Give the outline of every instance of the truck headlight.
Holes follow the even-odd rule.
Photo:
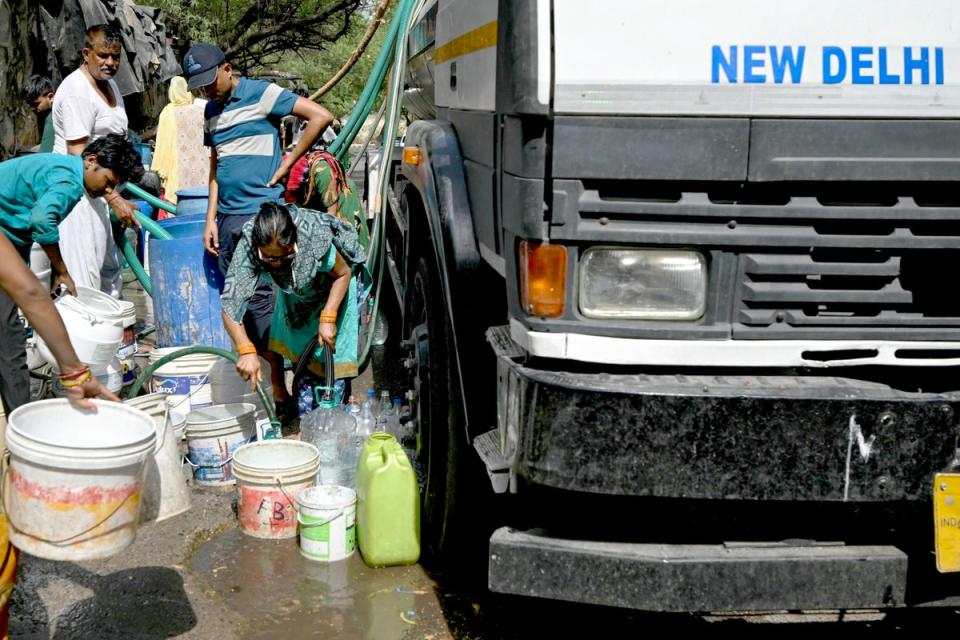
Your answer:
[[[705,308],[707,272],[705,258],[700,252],[684,250],[631,249],[608,247],[593,247],[584,252],[580,261],[579,306],[584,316],[592,318],[660,320],[693,320],[702,316]]]

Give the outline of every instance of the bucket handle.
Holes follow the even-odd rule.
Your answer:
[[[57,539],[50,539],[44,538],[37,534],[31,533],[16,523],[12,518],[7,503],[8,476],[10,457],[10,452],[7,448],[3,453],[0,463],[1,470],[0,475],[0,503],[11,527],[23,533],[27,536],[48,544],[62,545],[93,531],[105,523],[122,508],[131,497],[138,492],[133,492],[129,494],[108,514],[97,523],[78,533],[65,538]]]
[[[183,459],[188,465],[195,469],[219,469],[229,464],[234,460],[233,455],[224,461],[219,464],[213,465],[206,465],[196,464],[190,461],[188,457],[184,456]]]
[[[345,515],[346,511],[342,510],[337,514],[330,518],[324,521],[311,523],[305,523],[301,518],[301,513],[295,500],[291,498],[283,486],[282,479],[278,476],[274,476],[274,479],[278,487],[293,507],[297,515],[297,521],[300,527],[310,528],[323,526]],[[356,498],[354,498],[354,502],[356,502]]]
[[[158,428],[157,439],[153,453],[155,456],[161,449],[165,441],[168,425],[170,410],[169,404],[164,399],[164,411],[162,421],[162,427]]]
[[[87,321],[89,324],[94,325],[102,323],[100,319],[92,313],[86,305],[79,306],[75,305],[71,305],[71,309]],[[55,302],[67,295],[73,295],[68,293],[63,288],[62,292],[58,291],[58,293],[54,299]]]

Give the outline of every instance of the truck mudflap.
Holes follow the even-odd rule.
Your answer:
[[[849,546],[837,543],[800,545],[791,543],[694,545],[647,544],[574,540],[503,527],[495,531],[490,540],[488,587],[495,592],[651,611],[674,612],[704,612],[879,608],[903,606],[907,578],[907,555],[894,546]]]
[[[503,452],[513,476],[529,484],[596,494],[674,498],[797,501],[882,502],[902,500],[930,500],[934,473],[955,471],[960,393],[907,393],[879,383],[833,376],[677,375],[611,374],[568,370],[569,362],[539,362],[537,367],[524,364],[503,326],[488,331],[488,339],[498,356],[499,428]]]

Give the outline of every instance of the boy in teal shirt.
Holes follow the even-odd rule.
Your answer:
[[[92,142],[80,156],[53,154],[32,154],[0,163],[0,229],[10,240],[21,257],[27,261],[33,241],[42,246],[51,262],[51,289],[56,290],[62,284],[75,295],[75,286],[60,256],[58,226],[82,197],[120,197],[113,189],[123,182],[141,180],[143,172],[140,156],[123,136],[112,134]],[[0,396],[7,414],[29,400],[29,373],[26,365],[25,336],[14,302],[5,292],[0,291]]]

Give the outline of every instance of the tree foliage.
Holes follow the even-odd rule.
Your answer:
[[[371,4],[370,0],[154,0],[167,16],[167,29],[177,35],[178,54],[182,57],[191,44],[202,41],[215,43],[224,49],[230,61],[242,70],[275,65],[293,53],[301,55],[322,51],[345,36],[355,31],[357,21],[365,25]]]
[[[349,58],[362,38],[368,24],[368,17],[359,17],[353,23],[349,31],[340,39],[321,52],[289,53],[276,67],[300,77],[308,92],[312,93],[330,79]],[[372,69],[375,60],[381,49],[392,16],[389,10],[385,20],[358,61],[346,76],[328,93],[319,101],[338,118],[347,115],[355,104]]]

